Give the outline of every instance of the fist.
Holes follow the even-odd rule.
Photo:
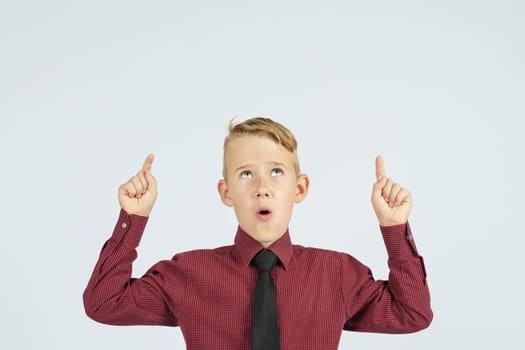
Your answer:
[[[143,216],[149,216],[157,197],[157,183],[151,172],[154,155],[150,153],[147,157],[142,167],[135,176],[131,177],[128,181],[120,186],[118,190],[118,196],[120,207],[129,214],[133,214]]]

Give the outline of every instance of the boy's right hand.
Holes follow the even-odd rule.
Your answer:
[[[157,197],[157,183],[151,172],[152,165],[154,158],[154,154],[149,154],[144,163],[143,167],[138,173],[125,183],[120,186],[118,190],[118,196],[120,207],[129,214],[133,214],[148,217],[152,209]]]

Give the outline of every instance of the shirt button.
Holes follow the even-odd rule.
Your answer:
[[[127,226],[127,224],[126,223],[122,223],[121,227],[124,228],[128,227]]]

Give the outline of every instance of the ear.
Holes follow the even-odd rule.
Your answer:
[[[302,174],[298,176],[297,180],[296,193],[294,203],[299,203],[306,198],[308,191],[310,182],[309,179],[308,175],[304,174]]]
[[[220,179],[218,183],[217,187],[221,200],[223,204],[229,207],[233,206],[232,200],[230,195],[227,183],[224,179]]]

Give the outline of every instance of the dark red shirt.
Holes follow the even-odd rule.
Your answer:
[[[136,250],[147,222],[147,218],[121,212],[112,236],[105,244],[83,296],[86,313],[96,321],[116,325],[155,325],[180,326],[188,349],[193,350],[250,349],[251,314],[257,270],[249,263],[262,246],[239,228],[233,245],[206,250],[190,251],[175,255],[171,260],[157,262],[142,278],[131,278],[133,261],[137,258]],[[350,255],[338,252],[292,245],[288,232],[270,248],[281,260],[272,271],[277,291],[281,350],[337,349],[342,330],[390,333],[406,333],[420,330],[430,325],[432,314],[423,259],[419,256],[408,224],[381,228],[389,259],[390,272],[388,281],[375,281],[369,269]]]

